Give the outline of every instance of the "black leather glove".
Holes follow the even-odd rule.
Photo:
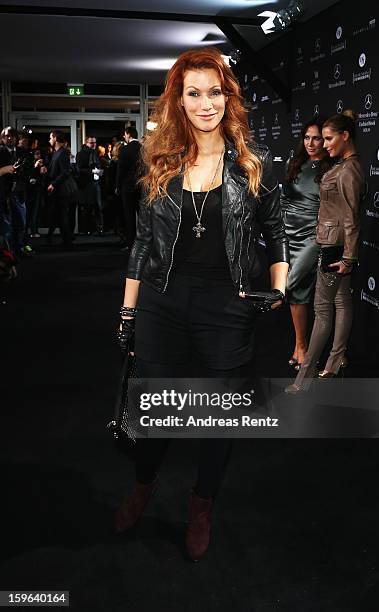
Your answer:
[[[250,300],[254,309],[261,312],[266,312],[270,311],[273,304],[279,301],[284,301],[285,297],[281,291],[277,289],[273,289],[269,291],[258,291],[250,293],[245,293],[245,298]]]
[[[117,340],[122,353],[126,354],[134,350],[135,321],[135,318],[121,318],[120,328],[117,332]]]

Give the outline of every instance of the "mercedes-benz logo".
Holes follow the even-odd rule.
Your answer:
[[[274,119],[274,125],[278,125],[278,113],[276,113]]]
[[[375,208],[379,208],[379,192],[375,192],[373,200],[374,206]]]
[[[367,94],[365,98],[365,100],[364,105],[366,110],[370,110],[372,106],[373,103],[372,94]]]
[[[314,115],[317,116],[318,116],[320,112],[319,106],[317,103],[314,107]]]
[[[336,37],[338,41],[341,38],[342,34],[342,27],[340,26],[338,26],[336,32]]]
[[[365,53],[361,53],[359,57],[359,65],[362,69],[363,68],[366,62],[366,57]]]
[[[336,64],[334,67],[334,77],[337,81],[340,78],[341,74],[341,66],[340,64]]]
[[[338,100],[337,102],[336,109],[338,114],[342,113],[343,109],[343,102],[342,100]]]
[[[321,49],[321,39],[319,38],[317,38],[315,42],[315,52],[318,53]]]
[[[295,119],[297,122],[300,118],[300,111],[301,110],[297,109],[295,111]]]
[[[368,278],[368,286],[370,290],[370,291],[374,291],[376,286],[376,282],[374,276],[373,278],[372,276]]]

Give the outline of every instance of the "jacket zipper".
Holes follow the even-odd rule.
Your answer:
[[[250,250],[251,234],[252,236],[251,226],[249,230],[249,235],[247,249],[247,257],[249,264],[250,262],[250,256],[249,252]]]
[[[244,204],[242,200],[242,212],[240,224],[241,234],[240,246],[239,255],[239,259],[240,279],[240,289],[241,293],[243,291],[242,280],[242,274],[241,257],[242,249],[243,237],[243,233],[242,224],[244,216]]]
[[[171,261],[169,269],[167,273],[166,280],[163,290],[163,294],[165,292],[168,284],[169,277],[173,264],[174,253],[174,249],[178,239],[181,222],[181,209],[167,193],[167,196],[171,201],[179,210],[179,223],[178,225],[176,237],[171,251]]]

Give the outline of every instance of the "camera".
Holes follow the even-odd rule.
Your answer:
[[[21,174],[24,167],[25,166],[26,158],[18,158],[14,164],[13,165],[15,169],[15,174]]]

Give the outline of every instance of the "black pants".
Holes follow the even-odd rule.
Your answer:
[[[60,197],[53,194],[54,195],[49,196],[47,201],[48,207],[48,226],[49,224],[48,236],[51,237],[58,226],[61,233],[61,237],[64,244],[71,244],[72,240],[72,236],[69,224],[69,198]]]
[[[173,276],[165,294],[160,294],[141,283],[137,307],[136,348],[138,377],[147,378],[183,378],[248,379],[251,372],[250,364],[252,355],[252,333],[254,322],[254,315],[249,304],[238,296],[231,282],[213,282],[209,280]],[[202,498],[214,497],[220,486],[231,447],[231,440],[224,438],[200,438],[198,442],[198,470],[195,491]],[[135,462],[137,480],[146,484],[154,480],[167,451],[170,440],[158,438],[137,439]],[[180,442],[184,447],[192,445],[192,441],[181,438]]]
[[[135,239],[136,233],[136,216],[138,212],[138,206],[140,194],[139,192],[130,192],[123,190],[121,195],[122,199],[123,208],[125,224],[125,238],[126,246],[131,247]]]

